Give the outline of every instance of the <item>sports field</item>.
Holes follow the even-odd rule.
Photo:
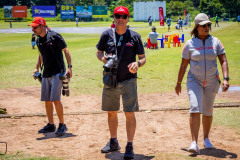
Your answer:
[[[30,157],[34,159],[53,159],[57,158],[68,159],[121,159],[124,152],[124,146],[126,137],[125,132],[125,119],[122,112],[119,117],[119,138],[122,145],[122,149],[120,153],[107,154],[100,154],[99,150],[104,146],[108,138],[107,119],[106,114],[95,114],[94,111],[101,111],[101,94],[103,85],[102,80],[102,64],[96,57],[96,45],[101,34],[77,33],[62,33],[72,56],[73,76],[70,83],[71,97],[63,97],[66,115],[66,122],[69,127],[69,134],[61,138],[54,137],[54,134],[46,135],[38,135],[37,131],[43,124],[46,118],[37,116],[16,118],[0,118],[0,140],[7,141],[9,145],[8,155],[4,156],[0,155],[0,159],[26,159]],[[211,135],[213,139],[216,149],[209,152],[203,149],[202,154],[192,158],[185,150],[190,143],[190,133],[188,125],[188,111],[152,111],[153,108],[160,109],[182,107],[187,107],[188,101],[186,90],[186,74],[182,84],[183,90],[182,94],[178,97],[174,94],[174,89],[181,60],[181,52],[183,46],[174,48],[171,43],[171,48],[162,48],[155,50],[145,49],[147,60],[146,65],[140,68],[138,72],[138,87],[140,107],[148,112],[141,112],[137,113],[138,124],[135,139],[136,140],[135,147],[136,159],[223,159],[238,159],[240,155],[240,121],[239,117],[240,111],[240,107],[215,109],[213,129]],[[39,54],[37,49],[33,50],[30,43],[31,37],[31,33],[0,33],[0,108],[7,108],[8,113],[13,114],[27,114],[44,113],[44,105],[39,101],[40,93],[40,86],[39,82],[33,79],[32,74]],[[212,27],[212,35],[219,38],[224,46],[226,51],[229,67],[230,86],[240,86],[240,26],[232,22],[221,22],[219,27]],[[240,103],[240,90],[235,92],[219,93],[215,103]],[[146,41],[148,34],[151,30],[147,23],[139,22],[129,22],[130,28],[132,28],[141,35],[142,41]],[[183,33],[186,41],[191,38],[189,33],[192,27],[184,28],[184,32],[180,32],[173,28],[175,24],[173,23],[171,32],[167,32],[167,27],[159,27],[159,23],[156,22],[157,32],[161,34]],[[81,22],[78,27],[110,27],[110,22]],[[75,28],[75,22],[46,22],[51,27],[71,27]],[[13,22],[13,28],[27,28],[28,22]],[[9,28],[9,23],[0,21],[0,29],[5,29]],[[218,65],[221,78],[222,76],[221,67]],[[86,116],[78,112],[87,112]],[[79,113],[75,115],[72,113]]]

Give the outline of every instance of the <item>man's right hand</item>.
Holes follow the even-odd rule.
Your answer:
[[[107,56],[105,54],[102,58],[102,61],[105,65],[106,64],[108,60],[107,61]]]

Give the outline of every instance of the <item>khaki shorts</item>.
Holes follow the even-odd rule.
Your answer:
[[[137,92],[137,79],[135,78],[131,78],[133,79],[126,80],[122,82],[119,82],[116,88],[111,88],[105,85],[104,86],[102,96],[102,110],[105,111],[118,111],[120,108],[120,95],[122,95],[123,109],[124,112],[132,112],[139,111],[138,99]]]
[[[59,79],[59,74],[57,74],[49,78],[42,78],[42,84],[41,97],[41,101],[60,101],[61,95],[62,84],[62,80]]]
[[[213,113],[213,108],[216,95],[218,91],[220,85],[217,78],[207,81],[206,85],[207,86],[203,87],[203,82],[192,78],[188,78],[187,83],[187,88],[190,104],[190,113],[201,113],[206,116],[211,116]]]

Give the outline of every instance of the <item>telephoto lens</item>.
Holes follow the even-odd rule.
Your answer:
[[[65,76],[65,73],[61,73],[59,76],[60,80],[64,81],[63,82],[62,95],[65,96],[69,96],[70,95],[69,84],[70,78],[69,80],[70,76],[71,75],[67,74]]]

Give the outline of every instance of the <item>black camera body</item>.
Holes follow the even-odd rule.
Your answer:
[[[106,61],[107,60],[108,60],[106,64],[104,64],[103,68],[108,69],[116,68],[117,64],[118,59],[117,61],[117,55],[107,55]]]
[[[40,72],[36,72],[33,76],[34,78],[39,80],[40,84],[42,81],[42,76]]]
[[[69,73],[65,75],[65,71],[64,73],[60,73],[59,78],[59,79],[63,81],[63,85],[62,94],[64,97],[65,95],[68,96],[70,95],[69,84],[70,80],[70,76]]]

